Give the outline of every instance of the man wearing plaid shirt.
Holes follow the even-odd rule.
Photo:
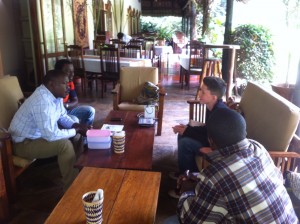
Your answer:
[[[201,150],[206,156],[209,166],[201,171],[197,177],[189,175],[181,176],[178,181],[178,187],[181,193],[177,209],[177,219],[171,218],[164,223],[185,223],[189,224],[198,223],[272,223],[285,224],[299,223],[298,219],[293,208],[291,200],[283,184],[283,178],[279,169],[277,169],[265,148],[257,142],[246,138],[246,123],[242,116],[233,110],[223,109],[217,109],[207,123],[207,129],[211,148],[201,148]]]

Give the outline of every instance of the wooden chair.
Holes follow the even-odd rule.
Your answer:
[[[98,88],[98,83],[97,81],[101,75],[102,74],[92,72],[88,72],[85,70],[84,59],[83,60],[84,51],[82,47],[78,45],[70,45],[66,46],[66,53],[68,58],[72,63],[74,67],[74,75],[80,77],[82,81],[82,91],[85,92],[87,86],[91,86],[89,87],[92,88],[92,82],[95,81],[96,83],[96,91]],[[98,48],[103,44],[97,40],[94,40],[94,50],[94,54],[97,55],[98,50],[95,50],[95,48]]]
[[[183,72],[180,73],[181,77],[180,78],[181,82],[181,86],[183,89],[184,78],[185,76],[185,80],[188,90],[190,86],[190,76],[193,75],[198,75],[200,76],[199,81],[200,83],[203,69],[204,55],[204,43],[198,42],[192,42],[190,43],[186,45],[188,46],[184,50],[188,56],[189,58],[188,65],[188,69],[183,69]]]
[[[128,44],[128,45],[132,45],[143,46],[144,41],[140,39],[131,39]]]
[[[142,46],[140,45],[126,45],[125,48],[125,54],[124,56],[128,58],[142,58]]]
[[[72,63],[74,67],[74,75],[80,77],[82,82],[82,85],[81,85],[83,93],[86,89],[86,85],[88,81],[87,79],[87,75],[85,69],[83,57],[84,53],[83,54],[83,49],[81,46],[77,45],[66,45],[65,48],[66,55],[67,57]]]
[[[93,51],[94,55],[100,55],[100,47],[104,47],[102,46],[107,45],[105,42],[105,39],[104,41],[100,39],[96,39],[98,40],[93,40],[93,49],[94,47]],[[113,46],[109,44],[108,44],[109,46]]]
[[[0,178],[1,182],[0,187],[0,219],[8,219],[11,214],[11,204],[15,201],[16,197],[17,190],[16,181],[17,177],[23,173],[29,166],[34,160],[30,160],[14,155],[13,152],[11,137],[7,130],[13,117],[15,113],[18,109],[21,103],[24,98],[24,95],[20,87],[17,77],[13,76],[4,76],[0,78],[0,96],[1,94],[0,103],[0,148],[1,152],[0,169]]]
[[[113,96],[113,110],[124,110],[139,111],[144,112],[144,105],[140,105],[133,102],[138,97],[142,89],[144,84],[148,81],[153,83],[159,86],[159,101],[157,109],[157,135],[161,136],[163,115],[164,103],[164,98],[166,94],[164,88],[159,84],[158,79],[158,68],[152,67],[122,67],[120,75],[120,81],[112,92]]]
[[[101,80],[102,88],[101,96],[103,99],[104,91],[106,91],[106,83],[108,82],[112,82],[114,87],[119,78],[120,78],[120,53],[118,48],[107,47],[104,47],[100,48],[100,53],[101,73],[102,75],[100,79]]]
[[[124,57],[125,54],[124,51],[126,44],[126,42],[124,41],[122,41],[118,39],[111,39],[111,44],[117,45],[119,49],[120,53],[120,57]]]

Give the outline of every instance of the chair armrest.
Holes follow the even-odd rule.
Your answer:
[[[0,131],[0,143],[1,157],[5,182],[6,187],[8,192],[8,195],[15,195],[16,193],[15,177],[13,159],[13,149],[12,144],[11,137],[10,133],[6,132]]]
[[[200,104],[202,103],[198,100],[187,100],[187,103],[191,105],[192,104]]]
[[[162,127],[163,116],[164,106],[164,99],[166,94],[167,96],[167,94],[164,88],[159,84],[157,85],[159,88],[159,106],[157,116],[158,120],[157,135],[159,136],[161,135]]]
[[[276,167],[278,167],[284,175],[285,171],[293,171],[297,172],[298,168],[298,165],[296,161],[298,159],[300,159],[300,154],[296,152],[286,152],[272,151],[268,151],[268,152],[273,160]]]
[[[121,89],[120,83],[117,83],[115,87],[111,92],[113,95],[113,110],[118,110],[118,106],[120,103],[120,87]]]
[[[159,95],[162,96],[168,95],[167,94],[164,88],[161,84],[157,84],[157,85],[159,88]]]
[[[119,94],[120,92],[120,86],[121,88],[120,83],[117,83],[115,86],[115,88],[111,90],[111,93],[114,94]]]

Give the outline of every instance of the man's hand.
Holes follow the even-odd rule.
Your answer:
[[[173,127],[172,127],[175,134],[179,133],[177,134],[182,135],[183,135],[183,134],[187,127],[187,125],[179,124],[181,125],[177,125]]]
[[[88,130],[92,128],[92,126],[88,126],[84,124],[74,123],[72,127],[73,128],[77,131],[75,132],[78,133],[82,135],[82,136],[86,136],[87,129]]]
[[[177,181],[177,189],[179,189],[181,195],[183,192],[190,191],[194,191],[197,184],[199,180],[198,179],[195,175],[189,173],[189,171],[187,171],[186,174],[179,176],[178,180]]]

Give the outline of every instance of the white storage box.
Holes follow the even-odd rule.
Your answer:
[[[111,146],[111,139],[110,137],[108,142],[88,142],[88,148],[91,149],[109,149]]]
[[[87,131],[87,136],[88,148],[91,149],[107,149],[111,147],[111,131],[107,130],[93,129]]]
[[[108,142],[110,140],[111,132],[110,130],[109,130],[92,129],[87,131],[87,141],[90,142]]]

